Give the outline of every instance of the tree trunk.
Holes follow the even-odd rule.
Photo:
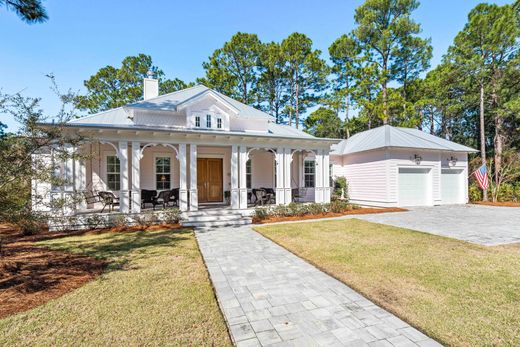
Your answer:
[[[295,95],[295,117],[296,129],[300,128],[299,127],[299,92],[298,73],[296,76]]]
[[[480,85],[480,126],[481,158],[482,164],[486,164],[487,166],[486,159],[486,153],[485,134],[485,130],[484,97],[485,97],[484,90],[484,82],[481,78]],[[488,197],[487,190],[483,190],[483,201],[488,201]]]
[[[345,122],[346,138],[348,139],[350,136],[350,132],[348,123],[349,121],[349,108],[350,104],[349,99],[349,93],[348,91],[349,87],[348,80],[348,76],[347,78],[346,86],[347,92],[346,91],[345,110]]]
[[[386,78],[385,81],[383,83],[383,88],[382,92],[383,100],[383,124],[388,124],[388,112],[387,93],[387,87]]]
[[[502,166],[502,159],[504,139],[503,133],[504,123],[504,119],[496,111],[494,115],[495,132],[494,141],[495,149],[494,162],[495,170],[494,168],[495,191],[492,197],[494,202],[497,200],[498,195],[501,182]],[[493,78],[493,88],[491,97],[492,99],[492,104],[495,109],[497,109],[499,103],[497,89],[497,81],[498,77]]]

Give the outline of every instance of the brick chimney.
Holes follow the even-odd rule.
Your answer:
[[[143,93],[143,99],[146,100],[154,98],[159,96],[159,83],[158,79],[154,79],[153,77],[153,73],[150,71],[148,71],[147,76],[147,78],[144,78]]]

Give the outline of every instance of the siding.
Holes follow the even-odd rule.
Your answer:
[[[343,169],[338,167],[339,160],[335,159],[336,169],[343,173],[346,178],[349,185],[349,193],[350,199],[358,203],[381,203],[385,204],[390,202],[387,195],[387,162],[385,152],[382,150],[360,153],[343,156]]]
[[[266,187],[267,188],[275,188],[274,176],[275,178],[275,161],[273,153],[268,151],[262,150],[255,150],[250,153],[251,164],[252,166],[252,188]]]

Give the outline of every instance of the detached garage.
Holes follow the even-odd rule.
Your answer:
[[[349,184],[349,195],[352,202],[363,205],[391,207],[426,206],[445,204],[462,204],[468,201],[467,187],[468,181],[467,154],[476,150],[426,133],[416,129],[394,127],[386,125],[357,134],[333,147],[330,158],[332,166],[332,176],[345,176]]]

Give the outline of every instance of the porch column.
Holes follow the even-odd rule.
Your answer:
[[[141,155],[140,142],[132,141],[132,166],[131,170],[132,174],[132,182],[131,186],[132,196],[132,204],[131,209],[132,213],[141,213],[141,201],[140,178],[140,165]]]
[[[63,207],[63,214],[68,215],[74,214],[76,207],[74,203],[75,183],[75,171],[74,167],[75,163],[73,158],[75,153],[75,149],[71,144],[66,144],[64,148],[66,154],[66,158],[62,161],[63,167],[63,173],[64,183],[62,187],[62,193],[61,197],[66,203]]]
[[[120,166],[120,213],[129,213],[129,179],[128,156],[128,141],[119,141],[118,147]]]
[[[275,158],[276,182],[275,181],[276,195],[276,204],[278,205],[284,203],[284,150],[282,147],[278,147],[276,151]]]
[[[329,151],[327,150],[323,150],[323,202],[326,203],[330,203],[331,194],[330,179],[330,164]]]
[[[86,188],[86,168],[85,163],[83,159],[74,158],[74,188],[76,196],[78,202],[77,207],[81,209],[87,208],[85,199],[83,197],[82,193]],[[74,154],[78,155],[80,153],[77,147]]]
[[[315,161],[315,202],[318,203],[322,203],[323,201],[323,156],[322,151],[323,150],[320,149],[316,150]]]
[[[187,181],[186,176],[187,172],[186,144],[182,143],[180,145],[179,143],[178,159],[180,166],[180,176],[179,181],[180,185],[179,194],[179,207],[181,211],[188,211],[188,200]]]
[[[240,167],[239,172],[239,209],[247,209],[247,190],[246,167],[246,163],[248,159],[247,156],[247,150],[246,146],[242,145],[239,148],[239,163]]]
[[[232,209],[239,209],[239,198],[238,171],[239,167],[238,162],[239,157],[238,152],[238,146],[233,143],[231,154],[231,205]]]
[[[284,190],[284,199],[283,203],[287,204],[291,202],[292,202],[291,178],[291,171],[292,153],[291,148],[284,148],[284,161],[283,159],[284,167],[284,186],[283,184]]]
[[[198,211],[198,202],[197,179],[197,144],[190,144],[190,211]]]

